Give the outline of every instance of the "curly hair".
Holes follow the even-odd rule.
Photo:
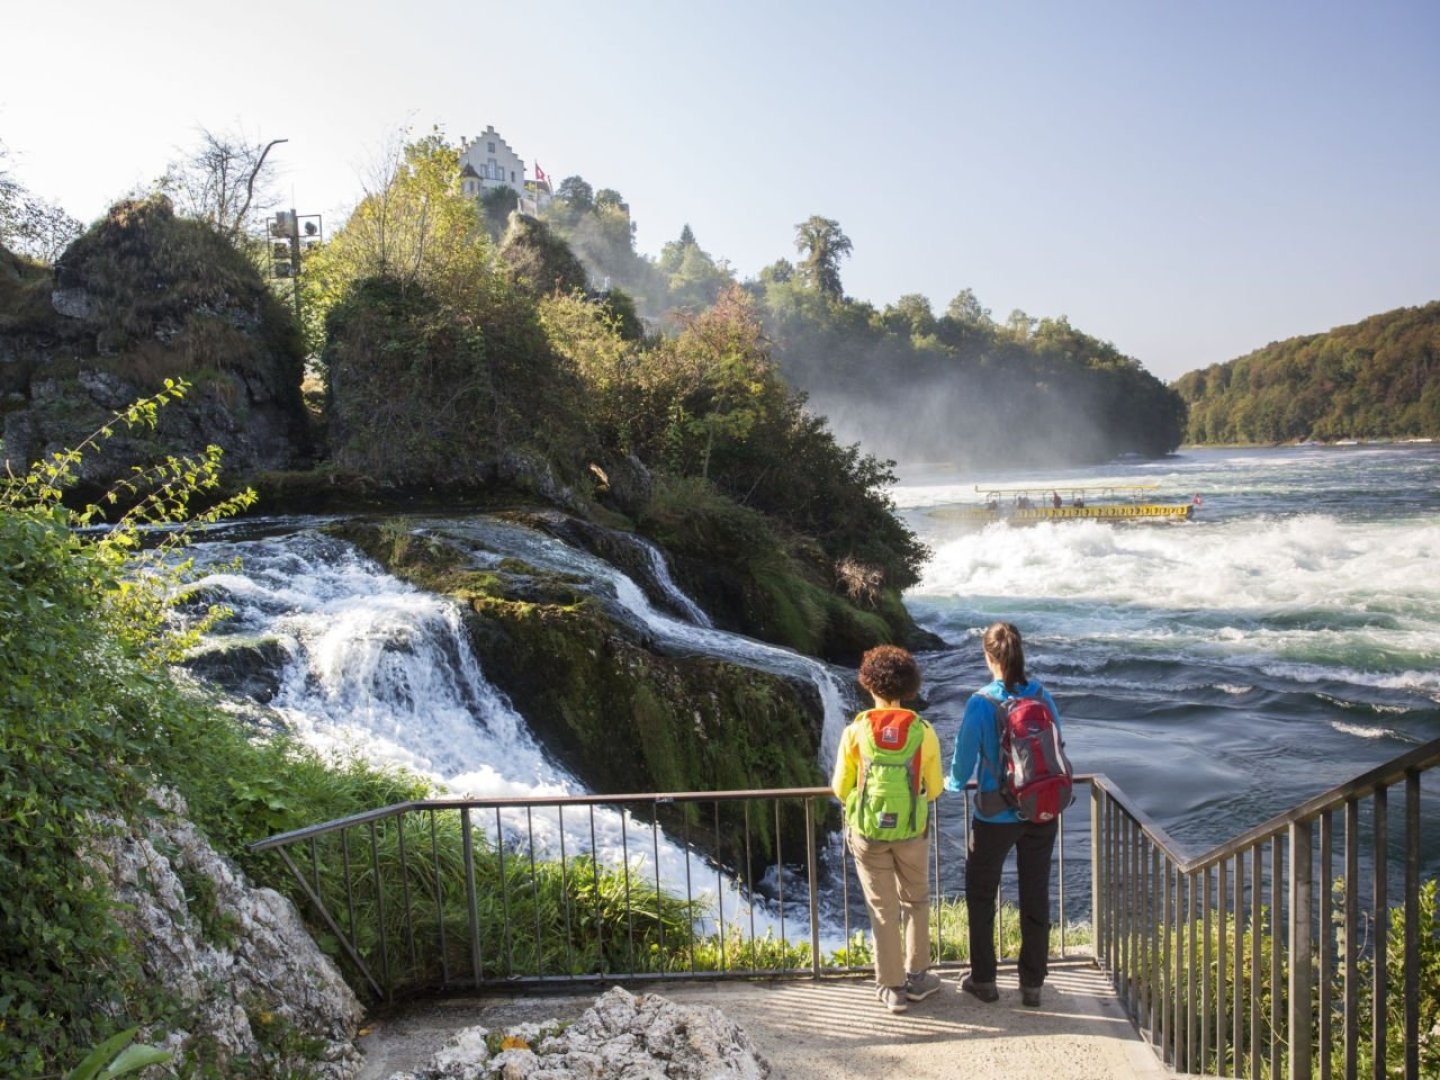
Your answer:
[[[864,689],[885,700],[898,702],[913,698],[918,694],[921,686],[921,676],[914,658],[907,650],[895,646],[883,645],[868,650],[862,658],[857,680]]]

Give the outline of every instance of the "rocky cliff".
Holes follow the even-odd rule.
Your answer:
[[[274,1076],[303,1075],[322,1080],[347,1080],[356,1075],[362,1062],[353,1042],[363,1014],[362,1007],[333,964],[314,942],[293,905],[273,889],[255,888],[185,819],[186,807],[176,796],[160,792],[155,799],[169,814],[147,819],[144,833],[116,821],[100,832],[88,857],[106,879],[115,899],[114,915],[131,940],[145,977],[172,999],[175,1013],[187,1017],[188,1026],[155,1034],[150,1041],[173,1054],[169,1075],[230,1075],[241,1063]]]
[[[213,443],[224,449],[226,474],[238,478],[264,470],[290,468],[310,460],[308,424],[300,393],[304,353],[293,322],[244,255],[200,222],[176,218],[166,198],[120,203],[67,250],[51,273],[0,252],[0,411],[3,415],[4,462],[16,473],[49,452],[75,446],[124,407],[159,390],[167,378],[193,384],[185,399],[160,413],[157,428],[122,431],[82,463],[81,480],[88,496],[106,488],[135,464],[170,454],[196,455]]]

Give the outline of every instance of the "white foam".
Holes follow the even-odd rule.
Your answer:
[[[290,659],[281,672],[281,686],[272,704],[300,740],[324,755],[406,768],[450,793],[480,797],[548,797],[586,793],[583,785],[544,753],[506,697],[488,683],[471,651],[457,606],[448,599],[417,590],[392,577],[345,544],[302,534],[243,545],[246,574],[223,571],[196,583],[202,588],[223,590],[242,624],[279,640]],[[728,919],[743,911],[763,930],[777,927],[779,914],[749,897],[679,845],[661,838],[656,863],[648,824],[624,810],[602,806],[594,810],[595,853],[602,863],[617,868],[626,860],[649,880],[658,879],[675,895],[687,895],[693,878],[695,899],[710,909],[700,926],[709,930],[722,904]],[[561,843],[560,815],[543,809],[528,815],[521,809],[501,813],[502,827],[521,836],[531,829],[539,854],[557,854]],[[591,819],[586,811],[574,811],[565,818],[565,849],[571,853],[591,850]],[[627,601],[648,606],[639,590],[626,578]],[[230,559],[237,547],[215,545],[216,557]],[[194,550],[201,564],[211,546],[201,544]]]

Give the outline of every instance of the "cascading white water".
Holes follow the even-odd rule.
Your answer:
[[[486,680],[466,638],[456,604],[398,581],[346,543],[307,530],[257,540],[204,542],[191,549],[198,565],[218,568],[197,586],[220,596],[236,612],[215,635],[277,639],[288,657],[271,704],[300,739],[321,752],[355,756],[375,764],[403,766],[453,793],[481,796],[547,796],[585,793],[584,785],[545,754],[509,701]],[[677,895],[689,895],[730,920],[744,911],[760,931],[775,928],[780,913],[750,898],[679,844],[664,839],[652,850],[649,824],[603,807],[593,817],[595,855],[608,866],[644,862],[643,873]],[[663,635],[699,634],[722,655],[741,661],[724,646],[731,640],[740,654],[763,656],[765,671],[781,668],[783,663],[749,640],[692,626],[655,613],[634,581],[598,560],[523,529],[507,526],[509,542],[551,548],[548,558],[574,572],[593,573],[629,612]],[[530,815],[517,811],[506,817],[505,828],[521,833],[531,828],[542,851],[557,852],[560,844],[561,817],[551,809]],[[578,810],[564,817],[564,844],[570,854],[590,850],[592,821]],[[826,714],[839,707],[839,696],[823,666],[814,665],[832,691]],[[781,650],[769,650],[784,655],[787,675],[804,669]],[[477,562],[500,557],[475,549]],[[227,567],[239,555],[242,572]]]
[[[656,545],[641,537],[628,534],[623,534],[646,555],[652,576],[668,600],[687,615],[691,623],[702,628],[713,628],[713,622],[707,613],[702,609],[673,582],[668,563],[663,553]]]
[[[620,614],[669,647],[704,655],[718,656],[744,666],[810,682],[819,694],[825,715],[818,761],[828,776],[843,729],[849,718],[839,677],[827,665],[791,650],[706,626],[695,626],[657,611],[641,588],[628,576],[604,560],[529,529],[499,520],[484,517],[424,524],[423,529],[472,547],[479,563],[494,561],[499,554],[514,557],[541,569],[580,576],[603,587],[602,599],[612,599]]]

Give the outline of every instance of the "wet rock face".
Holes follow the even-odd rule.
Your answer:
[[[420,1070],[392,1074],[389,1080],[556,1080],[580,1077],[589,1080],[631,1080],[654,1077],[675,1080],[762,1080],[770,1075],[770,1067],[743,1029],[714,1007],[680,1005],[656,994],[634,996],[618,986],[600,997],[575,1024],[563,1029],[556,1023],[522,1025],[494,1035],[481,1026],[462,1030]]]
[[[361,1005],[333,965],[311,938],[293,905],[276,891],[252,887],[183,816],[186,808],[176,795],[156,796],[174,816],[150,820],[144,837],[123,828],[97,841],[91,859],[107,875],[117,902],[116,918],[131,936],[147,977],[173,995],[189,1022],[189,1028],[149,1034],[148,1040],[172,1052],[179,1063],[197,1055],[225,1071],[226,1063],[240,1058],[265,1062],[271,1075],[303,1075],[330,1080],[348,1080],[358,1074],[361,1058],[353,1043],[362,1015]]]
[[[288,653],[283,643],[273,638],[207,643],[190,654],[182,664],[185,668],[208,682],[229,692],[261,704],[268,704],[279,691],[282,668],[288,659]]]

